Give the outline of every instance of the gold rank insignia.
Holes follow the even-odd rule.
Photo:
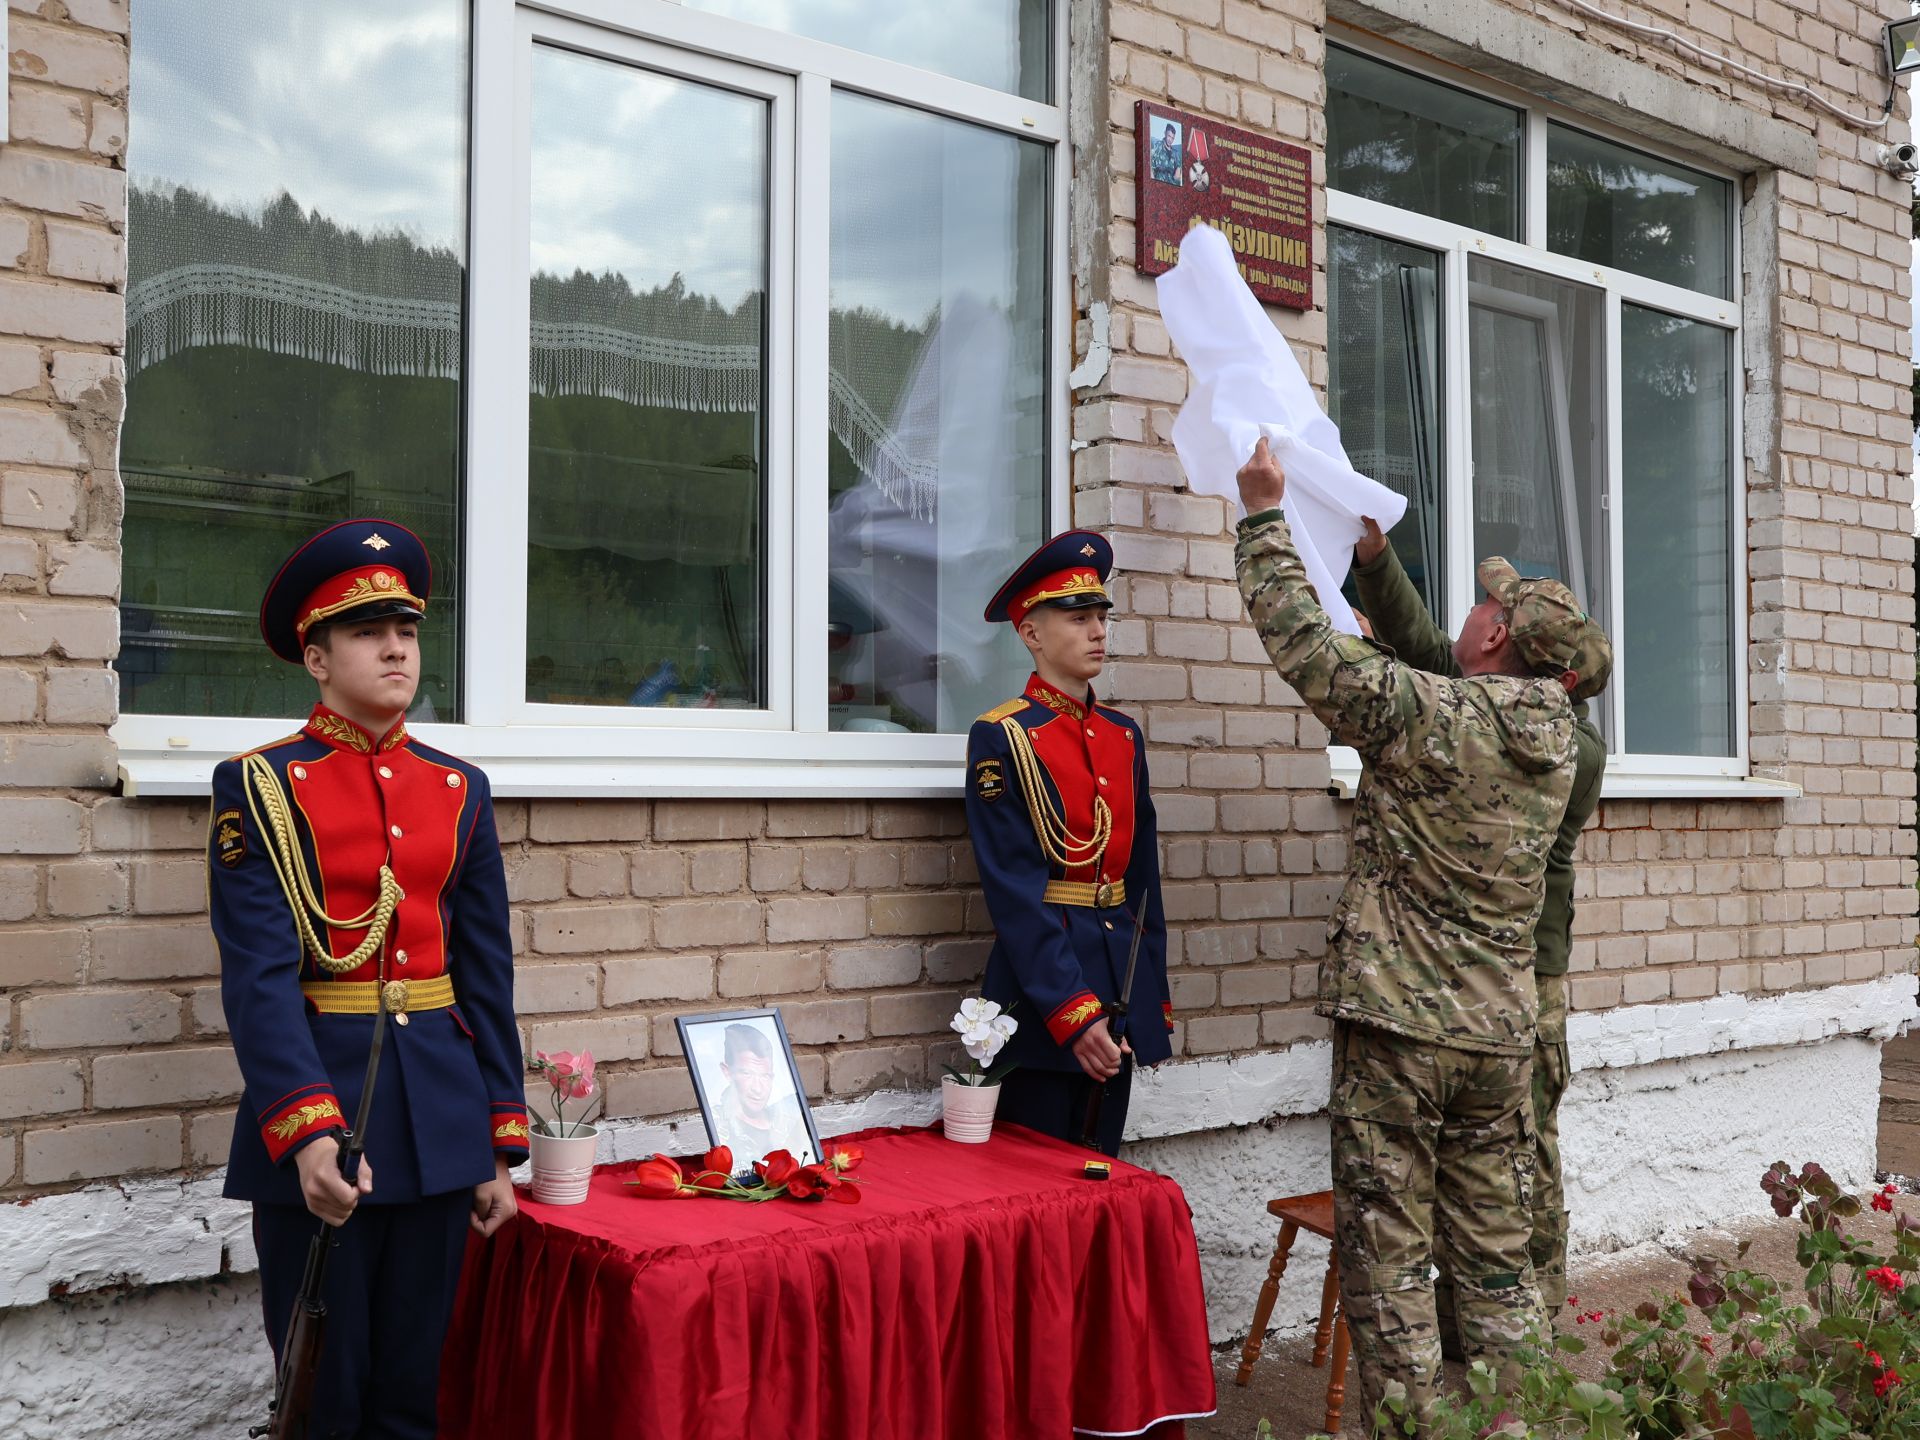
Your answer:
[[[1005,792],[1005,780],[1001,762],[995,759],[984,759],[976,762],[974,778],[976,792],[983,801],[997,801]]]
[[[1085,557],[1090,558],[1094,557],[1098,553],[1092,544],[1088,544],[1081,547],[1080,553]]]
[[[366,547],[378,552],[390,547],[390,543],[376,531],[361,542]]]

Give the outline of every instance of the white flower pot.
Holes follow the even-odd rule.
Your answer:
[[[570,1133],[564,1137],[548,1136],[536,1130],[530,1135],[532,1170],[531,1197],[544,1204],[568,1205],[581,1203],[586,1198],[594,1164],[598,1131],[594,1124],[577,1124],[569,1127]]]
[[[950,1076],[942,1076],[944,1133],[949,1140],[965,1143],[985,1143],[989,1138],[1001,1088],[998,1083],[976,1086],[957,1082]]]

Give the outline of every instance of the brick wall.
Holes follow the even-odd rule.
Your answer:
[[[113,469],[124,256],[125,6],[105,0],[13,0],[13,139],[0,153],[0,915],[0,1194],[23,1194],[111,1175],[210,1166],[223,1159],[238,1079],[225,1041],[204,906],[204,802],[134,802],[111,796],[120,497]],[[1583,842],[1573,996],[1580,1008],[1812,987],[1912,969],[1914,729],[1905,193],[1871,164],[1876,141],[1543,3],[1521,10],[1817,133],[1820,173],[1757,187],[1779,264],[1747,287],[1772,298],[1750,323],[1749,366],[1773,404],[1772,432],[1748,446],[1751,731],[1755,765],[1805,787],[1798,801],[1608,802]],[[1076,210],[1076,298],[1087,352],[1096,301],[1110,314],[1111,366],[1075,399],[1075,520],[1112,533],[1123,574],[1108,691],[1144,721],[1159,803],[1180,1051],[1191,1056],[1278,1047],[1323,1031],[1310,1009],[1324,928],[1346,856],[1344,805],[1329,796],[1325,730],[1296,705],[1242,619],[1224,507],[1186,492],[1167,435],[1186,383],[1144,280],[1132,271],[1133,101],[1155,99],[1280,135],[1321,153],[1324,14],[1311,3],[1077,1],[1076,35],[1111,27],[1106,66],[1077,63]],[[841,802],[515,801],[499,806],[513,897],[522,1028],[532,1046],[590,1046],[603,1061],[610,1114],[659,1117],[691,1106],[671,1019],[685,1009],[780,1003],[815,1097],[932,1083],[950,1047],[944,1020],[982,968],[988,936],[957,804],[849,800]],[[1749,8],[1671,4],[1631,13],[1696,32],[1860,109],[1879,105],[1870,53],[1881,17],[1857,4],[1757,4]],[[1276,315],[1324,383],[1325,312]]]

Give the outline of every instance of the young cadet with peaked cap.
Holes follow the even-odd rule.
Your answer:
[[[1335,631],[1314,593],[1280,507],[1286,477],[1263,439],[1237,476],[1248,517],[1240,522],[1235,558],[1241,594],[1273,665],[1338,741],[1358,749],[1366,767],[1356,794],[1347,878],[1331,919],[1317,1011],[1336,1022],[1329,1114],[1341,1296],[1369,1420],[1392,1380],[1404,1386],[1410,1413],[1422,1417],[1439,1389],[1441,1354],[1430,1271],[1436,1234],[1452,1260],[1463,1348],[1515,1378],[1514,1346],[1544,1319],[1531,1271],[1533,934],[1544,896],[1546,865],[1574,784],[1574,722],[1566,686],[1534,675],[1516,651],[1498,599],[1476,606],[1455,643],[1462,679],[1419,671],[1368,639]]]
[[[477,767],[415,741],[403,722],[420,680],[418,627],[430,593],[430,562],[418,537],[392,521],[361,518],[324,529],[292,553],[266,589],[260,629],[274,655],[307,668],[321,697],[299,733],[216,767],[209,842],[210,916],[221,957],[222,1000],[244,1082],[224,1193],[252,1203],[268,1337],[278,1353],[319,1218],[342,1226],[326,1282],[327,1319],[311,1435],[429,1437],[435,1434],[439,1357],[470,1229],[488,1237],[517,1210],[508,1171],[529,1149],[520,1049],[512,1007],[512,964],[506,888],[488,781]],[[375,1025],[388,1025],[356,1190],[338,1172],[339,1139],[357,1112]]]
[[[1537,1286],[1550,1319],[1565,1305],[1567,1223],[1558,1139],[1558,1108],[1571,1074],[1566,1039],[1568,961],[1573,917],[1574,855],[1579,837],[1598,804],[1606,758],[1605,741],[1589,719],[1587,701],[1604,690],[1612,670],[1611,642],[1566,586],[1549,578],[1522,578],[1503,558],[1483,561],[1477,575],[1485,591],[1507,609],[1513,644],[1535,674],[1563,680],[1574,706],[1575,774],[1571,796],[1548,858],[1543,905],[1535,929],[1534,973],[1538,1010],[1532,1081],[1536,1158],[1530,1251]],[[1371,621],[1375,637],[1416,668],[1457,678],[1462,674],[1449,638],[1436,626],[1395,551],[1374,521],[1366,520],[1366,532],[1356,547],[1353,574],[1362,608]],[[1435,1299],[1444,1355],[1461,1359],[1449,1263],[1442,1252]]]
[[[1129,716],[1099,704],[1090,684],[1104,666],[1112,550],[1103,536],[1071,530],[1044,544],[1013,573],[985,609],[986,620],[1013,624],[1036,667],[1022,695],[985,713],[972,726],[968,746],[966,808],[973,850],[996,936],[982,985],[983,995],[1013,1010],[1018,1027],[1002,1056],[1020,1067],[1005,1079],[997,1116],[1059,1138],[1080,1141],[1092,1089],[1104,1085],[1097,1140],[1105,1154],[1117,1154],[1126,1114],[1132,1065],[1156,1065],[1170,1056],[1171,1014],[1165,968],[1166,921],[1161,901],[1156,821],[1149,791],[1143,733]],[[1115,1017],[1137,922],[1143,931],[1127,1015]]]

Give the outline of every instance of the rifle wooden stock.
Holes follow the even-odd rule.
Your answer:
[[[268,1440],[306,1440],[317,1381],[317,1371],[324,1339],[326,1312],[324,1304],[309,1304],[303,1295],[296,1304],[283,1345],[277,1388],[278,1395],[268,1428]],[[316,1245],[327,1243],[316,1237]]]

